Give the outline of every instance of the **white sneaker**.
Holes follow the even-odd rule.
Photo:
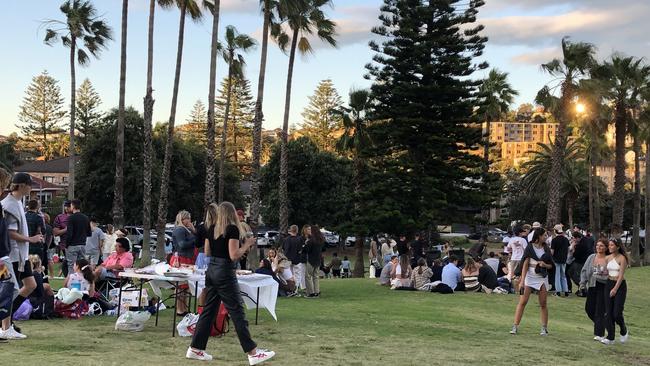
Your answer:
[[[16,331],[12,325],[11,327],[6,330],[2,331],[0,331],[0,338],[11,339],[15,340],[28,338],[27,337],[27,336]]]
[[[613,345],[615,342],[612,340],[606,339],[608,338],[603,338],[601,341],[602,344],[609,345]]]
[[[516,335],[518,331],[518,327],[515,325],[513,325],[511,330],[510,333],[512,335]]]
[[[540,336],[546,336],[548,335],[548,331],[546,327],[541,327]]]
[[[598,336],[594,336],[593,340],[596,341],[601,342],[604,338],[605,337]]]
[[[620,337],[620,342],[622,343],[626,343],[629,337],[629,330],[626,334]]]
[[[257,349],[255,355],[248,355],[249,366],[250,365],[256,365],[272,358],[275,354],[275,352],[261,349]]]
[[[196,350],[191,347],[189,347],[186,353],[186,358],[191,359],[206,361],[209,361],[213,359],[213,357],[205,352],[200,350]]]

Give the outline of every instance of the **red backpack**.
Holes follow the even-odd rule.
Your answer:
[[[213,324],[212,323],[211,331],[210,335],[214,337],[220,337],[229,331],[229,316],[227,310],[222,302],[219,307],[216,318]],[[203,311],[203,307],[199,307],[198,312],[200,315]]]

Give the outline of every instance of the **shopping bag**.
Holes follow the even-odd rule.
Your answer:
[[[184,337],[188,337],[193,335],[199,318],[198,314],[189,313],[178,323],[177,327],[177,331],[180,336]]]
[[[131,307],[144,307],[148,306],[148,294],[147,289],[143,288],[142,291],[142,298],[140,298],[140,291],[135,289],[135,287],[126,285],[128,286],[123,287],[123,288],[120,306],[123,309],[127,310]],[[124,291],[128,289],[130,291]]]
[[[25,320],[29,320],[31,314],[33,310],[33,307],[29,299],[25,299],[15,312],[13,312],[12,320],[16,320],[21,321]]]
[[[120,315],[116,322],[115,326],[115,330],[128,331],[135,332],[144,330],[144,324],[151,316],[149,312],[143,311],[126,311]]]

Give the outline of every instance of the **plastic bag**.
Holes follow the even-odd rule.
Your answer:
[[[61,288],[61,289],[57,291],[56,298],[56,299],[60,300],[63,304],[69,305],[83,298],[83,293],[77,290],[73,290],[66,288]]]
[[[178,323],[177,327],[177,331],[180,336],[184,337],[188,337],[193,335],[199,318],[198,314],[189,313]]]
[[[144,324],[151,316],[148,312],[144,311],[126,311],[120,315],[116,322],[115,326],[115,330],[130,331],[134,332],[138,331],[142,331],[144,328]]]
[[[13,314],[12,319],[15,320],[29,320],[31,314],[33,310],[33,307],[29,299],[25,299],[23,302]]]

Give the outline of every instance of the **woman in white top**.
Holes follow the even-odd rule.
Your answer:
[[[614,343],[615,335],[615,324],[619,324],[621,337],[620,340],[622,344],[628,340],[629,334],[624,321],[623,312],[627,291],[627,287],[624,275],[629,262],[627,255],[620,239],[610,239],[608,246],[610,254],[607,258],[607,265],[608,279],[605,288],[605,323],[607,331],[607,337],[600,342],[609,345]]]
[[[64,287],[72,289],[76,289],[82,292],[88,292],[88,297],[94,297],[95,291],[95,276],[93,271],[91,268],[89,261],[84,258],[78,258],[74,265],[74,272],[67,277],[64,282]]]
[[[549,248],[546,243],[547,235],[545,229],[539,228],[534,230],[532,245],[528,246],[523,256],[522,277],[518,288],[520,295],[519,302],[516,308],[514,323],[512,328],[510,334],[516,335],[524,311],[530,296],[533,290],[537,290],[541,313],[541,321],[542,325],[540,335],[544,336],[548,335],[547,325],[548,321],[547,296],[548,286],[548,270],[553,267]]]
[[[296,289],[296,283],[292,272],[291,271],[291,264],[288,260],[283,254],[278,252],[274,249],[269,249],[269,260],[271,263],[273,271],[280,282],[280,289],[285,291],[289,297],[294,296]]]
[[[114,230],[114,226],[109,224],[107,227],[107,231],[102,249],[102,254],[104,260],[108,258],[115,250],[115,245],[117,237],[118,237]]]

